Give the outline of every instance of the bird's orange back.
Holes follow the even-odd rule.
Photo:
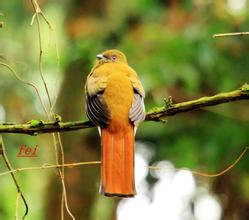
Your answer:
[[[127,197],[134,196],[135,192],[134,181],[134,129],[144,118],[144,109],[143,105],[144,91],[135,71],[128,65],[126,58],[120,51],[114,50],[109,50],[98,56],[98,60],[88,77],[86,85],[87,99],[87,113],[89,117],[96,125],[100,127],[101,132],[102,152],[101,177],[101,191],[104,195],[111,196],[118,196]]]
[[[131,108],[134,96],[134,93],[132,85],[127,75],[127,71],[128,72],[126,68],[127,64],[117,64],[113,68],[113,64],[109,63],[99,68],[98,72],[108,73],[107,84],[103,94],[104,99],[110,111],[111,117],[112,117],[110,125],[110,129],[114,132],[125,129],[129,126],[131,126],[131,123],[129,119],[129,112]]]

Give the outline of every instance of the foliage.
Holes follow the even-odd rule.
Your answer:
[[[162,106],[164,97],[172,96],[173,102],[187,101],[206,95],[212,95],[216,93],[230,91],[238,88],[248,80],[249,58],[249,36],[219,38],[215,39],[211,36],[216,33],[240,31],[248,30],[249,13],[248,8],[235,11],[228,6],[226,1],[161,1],[143,0],[113,1],[104,0],[86,4],[87,1],[57,1],[45,0],[39,4],[55,28],[59,41],[61,61],[59,71],[57,71],[57,61],[53,35],[45,23],[42,24],[42,30],[44,54],[44,70],[48,85],[53,98],[67,75],[68,66],[78,60],[84,62],[86,71],[82,72],[82,94],[84,83],[83,79],[89,71],[96,54],[107,48],[119,48],[126,53],[129,63],[138,73],[146,90],[146,110],[154,106]],[[235,104],[231,103],[179,115],[168,119],[166,124],[147,122],[143,123],[138,131],[138,140],[148,144],[154,153],[150,162],[165,160],[173,161],[176,167],[186,167],[196,170],[215,172],[221,170],[233,161],[249,142],[248,129],[248,102],[241,102]],[[38,72],[37,62],[38,52],[37,34],[34,25],[30,26],[33,11],[29,1],[0,1],[0,12],[4,14],[0,19],[4,21],[4,27],[0,29],[1,38],[0,49],[0,60],[11,64],[22,78],[29,80],[35,83],[41,91],[43,97],[45,93]],[[1,67],[0,72],[0,119],[4,121],[25,123],[33,118],[45,118],[35,93],[32,89],[16,80],[13,75]],[[35,166],[45,163],[50,163],[54,159],[50,136],[30,137],[19,135],[4,135],[8,157],[15,167]],[[32,219],[45,219],[45,214],[40,210],[45,210],[47,198],[42,196],[46,190],[53,172],[44,172],[40,171],[36,173],[22,173],[19,177],[32,211],[30,215]],[[230,174],[237,182],[230,191],[236,191],[238,200],[244,201],[240,206],[248,209],[248,161],[245,157]],[[0,219],[12,219],[16,196],[14,188],[10,186],[10,177],[0,177],[0,199],[7,202],[0,202]],[[23,144],[31,146],[39,144],[39,157],[34,160],[16,158],[18,147]],[[82,100],[77,100],[82,116],[70,114],[71,120],[81,120],[84,116],[84,104]],[[239,214],[237,206],[225,211],[224,217],[232,213],[240,219],[247,218]],[[211,187],[217,184],[204,178],[197,178]],[[150,183],[157,182],[151,175],[148,179]],[[4,170],[4,166],[0,160],[0,172]],[[71,84],[71,94],[77,89]],[[32,125],[36,126],[39,121],[31,121]],[[68,99],[69,106],[75,104]],[[71,81],[65,82],[70,85]]]

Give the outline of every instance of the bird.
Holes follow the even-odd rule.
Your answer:
[[[86,105],[86,113],[89,119],[98,129],[101,139],[101,174],[100,193],[105,196],[112,197],[112,196],[121,197],[134,197],[136,194],[134,175],[134,152],[135,134],[138,126],[145,118],[145,110],[144,103],[145,93],[141,82],[137,74],[133,68],[129,66],[125,54],[116,49],[111,49],[97,55],[95,63],[88,76],[85,83]]]

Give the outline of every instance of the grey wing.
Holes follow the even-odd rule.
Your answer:
[[[129,117],[131,121],[137,127],[145,118],[145,110],[143,98],[140,94],[135,91],[137,90],[133,91],[135,92],[133,101],[132,106],[130,110]]]
[[[105,127],[107,126],[110,120],[111,116],[105,101],[102,93],[99,93],[93,97],[87,96],[86,107],[86,112],[88,117],[96,126]]]

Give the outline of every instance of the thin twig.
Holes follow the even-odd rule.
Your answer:
[[[25,206],[25,212],[22,218],[22,220],[23,218],[24,220],[28,213],[29,208],[28,210],[28,205],[24,196],[17,180],[15,175],[13,171],[13,169],[11,165],[5,152],[5,148],[4,145],[1,134],[0,136],[0,152],[7,167],[9,171],[15,185],[17,189],[18,193],[20,193],[20,195],[22,199]]]
[[[41,12],[41,10],[36,0],[31,0],[33,7],[36,15],[31,19],[35,19],[37,24],[38,37],[39,49],[39,72],[44,86],[48,99],[50,107],[52,104],[49,92],[46,81],[45,80],[43,72],[42,53],[43,55],[42,44],[41,36],[40,23],[39,15]],[[47,116],[49,117],[49,113]]]
[[[42,43],[40,26],[39,13],[41,16],[49,26],[50,30],[54,30],[52,26],[48,20],[46,18],[39,6],[39,5],[36,0],[31,0],[36,16],[32,18],[36,19],[38,32],[39,48],[40,51],[39,56],[39,70],[42,81],[45,88],[50,108],[50,115],[47,115],[48,119],[53,118],[54,120],[56,119],[54,111],[53,111],[58,95],[55,98],[55,100],[53,104],[50,97],[50,94],[45,80],[43,72],[42,53]],[[65,183],[64,178],[64,166],[62,166],[62,169],[58,168],[58,172],[61,180],[63,191],[62,189],[61,210],[61,219],[63,220],[64,218],[64,201],[65,203],[67,212],[72,218],[72,213],[69,211],[67,199]],[[56,137],[54,133],[53,135],[53,139],[54,147],[58,152],[57,143],[59,143],[60,154],[61,160],[62,165],[64,165],[64,153],[63,146],[61,140],[59,132],[57,135],[58,142],[56,141]],[[58,50],[57,39],[56,39],[56,43],[57,63],[57,70],[58,72],[59,62],[59,54]],[[57,151],[56,154],[56,162],[58,165],[58,160]],[[55,36],[56,37],[55,30],[54,32]]]
[[[58,153],[57,144],[57,140],[55,134],[56,133],[52,133],[53,140],[54,146],[55,160],[56,164],[59,164]]]
[[[220,176],[226,173],[232,169],[243,157],[247,152],[249,149],[249,147],[245,147],[245,148],[241,154],[239,156],[233,163],[223,170],[219,172],[214,174],[210,174],[202,172],[196,171],[192,171],[193,174],[201,176],[208,177],[212,178]]]
[[[16,204],[15,216],[15,220],[18,220],[18,216],[19,202],[20,196],[21,196],[19,192],[17,193]]]
[[[64,211],[64,207],[63,205],[65,202],[65,206],[68,213],[70,217],[74,220],[75,220],[75,218],[71,212],[68,205],[67,194],[66,190],[65,181],[62,181],[63,192],[62,197],[61,207],[62,205],[61,210],[62,211]],[[64,177],[64,173],[63,175],[60,169],[59,173],[60,171],[60,176],[63,177]],[[61,216],[64,217],[63,213]],[[64,170],[64,165],[62,167]]]
[[[41,96],[38,89],[32,82],[26,81],[21,78],[20,77],[13,68],[9,65],[5,63],[0,62],[0,66],[1,65],[5,67],[12,73],[13,73],[16,78],[16,79],[25,84],[34,88],[37,95],[39,99],[41,105],[45,113],[48,114],[47,110],[41,98]]]
[[[232,36],[236,36],[249,35],[249,32],[232,32],[234,33],[229,33],[215,34],[214,33],[213,38],[222,37]]]
[[[199,171],[197,171],[185,168],[165,168],[157,166],[147,166],[148,169],[155,170],[164,170],[162,169],[175,171],[182,170],[186,170],[191,172],[192,174],[200,176],[212,178],[217,177],[223,175],[229,171],[237,165],[240,160],[244,157],[247,152],[248,150],[249,152],[249,147],[245,147],[244,149],[233,163],[229,165],[224,169],[223,170],[216,173],[210,174],[212,173],[207,173]]]
[[[60,59],[59,48],[58,44],[57,35],[55,30],[53,26],[50,22],[46,17],[43,12],[40,8],[39,5],[36,0],[34,0],[34,2],[36,10],[35,10],[36,12],[33,17],[32,20],[31,25],[33,22],[34,18],[40,14],[41,16],[47,24],[49,28],[52,32],[54,37],[55,45],[56,55],[57,65],[56,63],[57,69],[57,77],[58,75],[60,63]],[[49,113],[52,113],[54,108],[56,104],[56,102],[58,98],[58,94],[56,94],[55,98],[51,105],[51,112]],[[41,37],[41,35],[38,36]],[[41,47],[41,44],[40,45]],[[57,80],[56,81],[57,83]]]
[[[57,62],[56,65],[57,73],[57,77],[59,76],[58,72],[59,74],[60,60],[59,47],[58,45],[57,34],[53,26],[46,17],[42,11],[43,10],[40,10],[40,14],[44,20],[47,24],[49,28],[52,32],[54,37],[55,46],[56,54],[56,58]],[[50,113],[52,114],[56,104],[58,97],[58,92],[55,96],[54,101],[52,103]],[[56,80],[56,84],[58,81],[59,80]]]
[[[237,165],[238,163],[245,155],[249,150],[249,148],[248,146],[244,148],[244,149],[240,154],[235,161],[226,168],[221,171],[218,172],[213,174],[210,174],[198,171],[188,169],[184,168],[165,168],[158,166],[146,166],[148,169],[153,170],[171,170],[175,171],[180,170],[184,170],[184,169],[192,172],[193,174],[206,177],[211,177],[209,178],[221,176],[229,171]],[[45,164],[41,166],[36,167],[32,167],[18,168],[14,169],[4,172],[0,173],[0,176],[9,175],[7,174],[14,173],[24,171],[28,171],[39,170],[55,168],[61,167],[72,168],[79,166],[86,165],[100,165],[101,163],[101,161],[90,161],[88,162],[82,162],[68,163],[63,165],[59,164],[60,165]]]
[[[50,164],[43,164],[42,166],[32,167],[28,167],[13,169],[13,170],[0,173],[0,176],[9,175],[7,174],[19,172],[22,171],[27,171],[40,170],[47,169],[63,167],[62,166],[61,164],[56,165]],[[63,166],[68,168],[72,168],[77,166],[88,165],[97,165],[101,164],[101,161],[91,161],[87,162],[81,162],[69,163],[65,163]]]
[[[67,198],[65,183],[65,171],[64,166],[65,162],[64,155],[64,151],[62,143],[60,134],[58,133],[57,132],[57,137],[60,149],[61,157],[61,163],[62,165],[61,170],[59,170],[61,181],[62,179],[62,184],[63,190],[61,198],[61,212],[65,211],[64,210],[64,204],[65,202],[66,209],[69,215],[74,219],[75,219],[70,210],[69,210]]]

